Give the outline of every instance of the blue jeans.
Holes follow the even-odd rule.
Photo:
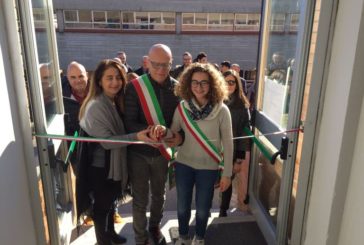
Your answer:
[[[214,193],[214,185],[218,175],[218,170],[200,170],[192,168],[182,163],[176,162],[175,167],[175,171],[177,195],[177,209],[179,228],[179,235],[188,235],[189,227],[189,222],[191,215],[191,206],[193,190],[193,187],[196,186],[195,200],[196,202],[196,236],[202,239],[205,235],[208,219],[210,214],[210,210]]]

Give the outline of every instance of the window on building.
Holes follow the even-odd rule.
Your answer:
[[[246,13],[248,14],[236,14],[235,17],[235,30],[238,31],[259,31],[260,21],[260,14]]]
[[[107,28],[116,29],[120,29],[121,25],[121,18],[120,11],[107,11]]]
[[[170,30],[175,30],[175,13],[169,12],[124,12],[122,20],[122,28],[132,30],[163,30],[161,31]]]
[[[259,31],[260,14],[245,14],[223,13],[182,13],[182,30],[185,31]]]
[[[299,21],[299,14],[291,14],[290,25],[289,29],[291,30],[289,31],[298,31]]]
[[[285,15],[284,13],[273,13],[271,19],[271,23],[270,30],[273,31],[283,32],[284,31]]]

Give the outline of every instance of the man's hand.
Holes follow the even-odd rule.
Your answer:
[[[165,126],[159,125],[153,125],[150,130],[150,136],[154,141],[158,142],[165,136],[167,132],[167,128]]]

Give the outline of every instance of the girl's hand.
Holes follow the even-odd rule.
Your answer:
[[[178,133],[173,132],[173,137],[169,138],[167,138],[164,140],[166,144],[170,147],[174,147],[179,145],[181,144],[183,140],[181,135]]]
[[[220,192],[224,192],[229,187],[231,183],[231,178],[226,176],[222,176],[220,182]]]
[[[148,127],[147,129],[142,130],[137,133],[136,137],[138,141],[142,141],[148,143],[154,143],[155,141],[149,136],[150,134],[150,128],[152,127]]]

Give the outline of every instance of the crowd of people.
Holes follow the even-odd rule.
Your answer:
[[[209,63],[206,54],[201,51],[194,60],[189,52],[183,53],[183,64],[172,70],[172,50],[164,44],[154,44],[143,58],[141,67],[134,71],[127,63],[126,52],[118,52],[118,57],[103,60],[98,64],[89,80],[84,66],[74,61],[69,64],[63,86],[65,111],[70,115],[66,125],[66,132],[70,135],[79,130],[81,135],[99,138],[122,140],[123,144],[105,143],[79,143],[75,169],[77,180],[76,189],[78,217],[90,216],[94,223],[97,242],[101,245],[110,244],[122,244],[126,242],[126,238],[116,233],[114,227],[117,200],[126,196],[131,191],[133,199],[133,226],[136,244],[167,244],[160,228],[165,198],[168,167],[174,168],[177,194],[177,212],[179,228],[179,238],[176,244],[203,244],[214,191],[217,186],[222,193],[220,217],[227,216],[232,191],[231,180],[239,171],[249,145],[246,139],[233,140],[233,137],[240,137],[245,135],[243,128],[250,126],[249,101],[246,96],[247,90],[245,81],[239,74],[240,66],[223,60],[220,67]],[[196,229],[193,237],[189,237],[189,223],[191,216],[191,204],[194,187],[196,207]],[[147,219],[148,206],[151,216]]]

